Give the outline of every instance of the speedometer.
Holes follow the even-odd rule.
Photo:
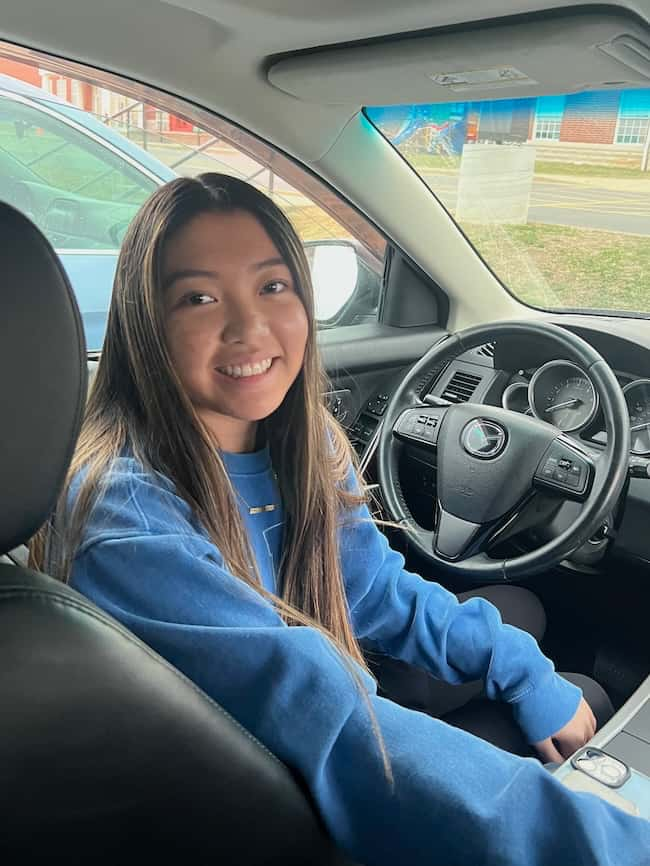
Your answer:
[[[531,410],[536,417],[549,423],[566,432],[570,432],[582,429],[594,418],[598,408],[598,395],[592,382],[581,368],[569,361],[560,360],[547,362],[534,373],[529,385],[529,399]]]
[[[640,455],[650,455],[650,379],[640,379],[630,383],[623,388],[623,392],[629,412],[631,435],[631,452]]]

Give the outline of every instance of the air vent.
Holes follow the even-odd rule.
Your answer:
[[[476,350],[476,354],[481,355],[488,357],[493,358],[495,353],[495,342],[491,342],[485,344],[481,346]]]
[[[441,397],[453,403],[461,403],[468,402],[471,398],[480,382],[483,377],[460,371],[456,371],[453,375]]]

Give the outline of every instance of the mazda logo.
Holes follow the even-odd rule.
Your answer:
[[[474,419],[465,426],[461,436],[461,442],[466,452],[473,456],[484,459],[490,459],[496,457],[504,450],[507,440],[507,435],[505,429],[495,422],[483,419]]]

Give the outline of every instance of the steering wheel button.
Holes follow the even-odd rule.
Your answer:
[[[554,471],[553,478],[556,481],[560,483],[566,483],[567,481],[568,475],[566,471],[558,468]]]
[[[579,475],[569,474],[567,478],[567,484],[575,488],[579,487],[580,483],[580,479]]]

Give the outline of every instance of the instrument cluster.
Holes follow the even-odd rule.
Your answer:
[[[552,424],[566,433],[577,433],[587,430],[597,417],[599,406],[598,393],[589,376],[574,363],[566,360],[555,360],[545,363],[532,373],[530,379],[512,382],[503,392],[502,401],[504,408],[531,415]],[[650,379],[634,379],[623,386],[623,392],[629,413],[631,432],[631,453],[644,456],[650,455]]]

